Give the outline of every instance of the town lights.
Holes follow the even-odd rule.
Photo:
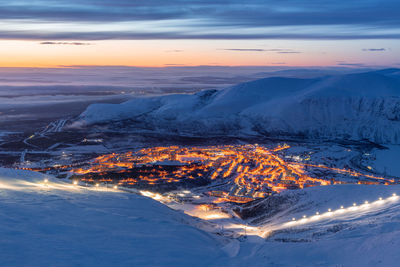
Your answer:
[[[319,215],[321,213],[317,212],[316,211],[316,215]]]
[[[295,221],[296,219],[297,218],[292,218],[292,221]]]
[[[308,216],[304,215],[303,214],[303,218],[306,218]]]
[[[79,184],[78,183],[78,181],[74,180],[73,183],[75,185]]]
[[[365,201],[364,204],[369,204],[369,202],[367,201]]]
[[[398,195],[395,193],[393,193],[392,196],[396,197]]]
[[[353,203],[354,208],[357,204],[355,203]]]
[[[240,188],[245,188],[251,198],[264,198],[267,194],[266,190],[280,193],[284,190],[319,185],[327,185],[333,182],[324,177],[312,177],[307,175],[305,169],[310,168],[326,169],[337,173],[386,181],[388,183],[395,183],[390,180],[382,177],[368,176],[351,170],[327,167],[327,166],[300,163],[301,159],[292,158],[299,162],[288,162],[277,152],[290,147],[289,145],[281,145],[274,149],[270,149],[263,146],[245,145],[224,145],[200,148],[196,147],[186,147],[174,146],[145,148],[135,152],[115,153],[102,155],[95,158],[88,167],[72,169],[72,173],[92,176],[91,174],[98,173],[100,178],[108,179],[105,174],[113,171],[117,168],[122,168],[121,171],[131,174],[136,172],[140,165],[153,166],[137,177],[121,179],[118,185],[145,183],[150,186],[165,183],[176,183],[188,179],[199,179],[203,177],[213,180],[220,178],[231,179]],[[175,172],[156,162],[168,161],[176,162],[180,166]],[[191,195],[195,192],[186,189],[181,191],[179,197],[184,197],[184,193],[189,197],[198,198]]]
[[[383,201],[382,197],[379,197],[380,202],[382,199]]]
[[[328,212],[331,212],[332,211],[330,207],[328,210]]]
[[[99,187],[99,184],[97,183],[94,185],[97,187]]]
[[[44,183],[48,183],[48,179],[46,177],[44,180]]]
[[[113,187],[115,190],[119,188],[117,187],[119,186],[115,185]]]
[[[344,206],[340,206],[340,209],[344,209]]]

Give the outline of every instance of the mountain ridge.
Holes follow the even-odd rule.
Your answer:
[[[105,124],[116,121],[135,120],[129,127],[132,131],[137,126],[155,131],[166,131],[175,133],[196,134],[206,135],[210,134],[270,135],[301,136],[308,138],[369,140],[378,143],[400,143],[400,80],[393,75],[398,70],[391,69],[378,71],[306,79],[278,77],[266,78],[239,84],[220,90],[207,90],[192,94],[181,94],[135,98],[121,104],[92,104],[75,120],[75,125],[91,125],[100,123]]]

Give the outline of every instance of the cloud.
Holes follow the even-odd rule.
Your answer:
[[[370,48],[366,49],[362,49],[362,51],[373,52],[379,52],[386,51],[386,49],[384,48]]]
[[[185,50],[181,50],[175,49],[177,50],[167,50],[164,52],[171,53],[179,53],[184,51]]]
[[[360,34],[356,35],[350,34],[327,34],[309,33],[305,34],[291,33],[282,33],[276,34],[262,33],[246,34],[224,33],[214,33],[210,34],[206,33],[180,32],[144,32],[130,32],[118,31],[96,32],[56,32],[52,33],[32,32],[16,32],[4,31],[0,29],[0,39],[29,40],[52,40],[56,39],[61,40],[84,40],[88,41],[111,40],[202,40],[245,40],[268,39],[295,40],[356,40],[379,39],[400,39],[400,33],[386,34]]]
[[[221,50],[230,51],[245,52],[264,52],[267,50],[263,49],[251,49],[237,48],[234,48],[230,49],[218,49]]]
[[[42,45],[74,45],[78,46],[87,45],[92,45],[91,43],[77,42],[57,42],[49,41],[45,41],[40,43]]]
[[[366,65],[362,63],[349,63],[341,61],[340,62],[339,60],[337,65],[342,66],[357,67],[365,67]]]
[[[250,48],[252,49],[246,48],[231,48],[227,49],[217,49],[220,50],[230,51],[241,52],[274,52],[282,54],[297,54],[302,52],[292,50],[290,49],[266,49]]]
[[[36,1],[15,0],[0,2],[0,38],[5,39],[60,40],[103,40],[114,39],[133,40],[156,39],[299,39],[343,40],[364,39],[400,39],[400,17],[397,12],[400,8],[400,0],[358,0],[348,1],[326,0],[321,1],[293,0],[268,1],[262,0],[249,0],[244,3],[242,0],[221,0],[217,1],[205,0],[149,0],[143,1],[121,0],[44,0]]]
[[[297,51],[279,51],[276,53],[283,54],[298,54],[302,52]]]

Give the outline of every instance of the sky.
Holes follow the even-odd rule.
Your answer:
[[[0,67],[34,67],[109,66],[139,66],[150,67],[211,65],[226,66],[338,66],[359,67],[382,66],[400,66],[400,0],[348,0],[344,1],[332,0],[217,0],[134,0],[14,0],[10,1],[0,0]]]

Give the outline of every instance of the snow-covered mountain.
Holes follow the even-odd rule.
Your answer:
[[[307,138],[348,139],[366,139],[380,143],[400,143],[400,77],[398,68],[377,71],[334,76],[312,79],[284,78],[275,77],[262,79],[241,84],[221,90],[208,90],[193,94],[180,94],[152,97],[141,97],[119,104],[93,104],[82,113],[74,125],[87,125],[126,121],[125,127],[132,129],[144,128],[152,130],[173,132],[196,135],[241,134],[258,134],[272,136],[299,136]]]

